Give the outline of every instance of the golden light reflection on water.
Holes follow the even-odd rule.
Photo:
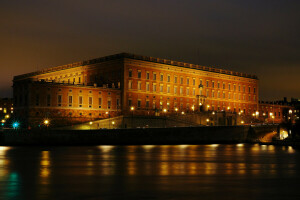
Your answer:
[[[115,148],[115,146],[107,145],[102,145],[97,147],[104,153],[107,153],[111,151]]]
[[[11,149],[11,147],[4,146],[0,146],[0,178],[8,174],[7,166],[9,165],[9,161],[6,156],[7,151]]]
[[[42,151],[41,155],[40,168],[40,175],[43,179],[42,183],[48,183],[47,177],[48,178],[50,174],[50,165],[51,165],[49,157],[49,151]]]

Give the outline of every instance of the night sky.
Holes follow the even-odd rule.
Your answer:
[[[222,68],[250,74],[256,74],[260,80],[260,100],[274,100],[281,99],[285,96],[289,98],[294,97],[300,99],[300,0],[292,0],[177,0],[111,0],[107,1],[95,0],[38,0],[34,1],[0,0],[0,97],[12,97],[12,82],[13,76],[38,70],[45,68],[122,52],[126,52],[141,55],[157,57]]]

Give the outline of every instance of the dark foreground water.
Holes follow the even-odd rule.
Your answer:
[[[152,146],[148,145],[142,146],[99,146],[77,147],[6,147],[0,146],[0,199],[129,199],[242,199],[295,199],[300,196],[300,152],[289,147],[265,146],[242,144],[236,145],[188,145]]]

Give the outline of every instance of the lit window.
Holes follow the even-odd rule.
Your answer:
[[[129,69],[129,75],[127,76],[132,77],[132,69]]]
[[[138,70],[138,78],[141,78],[141,70]]]

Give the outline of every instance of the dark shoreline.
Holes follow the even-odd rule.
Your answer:
[[[111,129],[89,130],[14,130],[2,132],[0,134],[0,145],[9,146],[57,146],[74,145],[78,146],[91,145],[160,145],[183,144],[226,144],[249,143],[258,143],[260,138],[267,133],[276,131],[277,126],[260,126],[256,127],[248,126],[208,126],[206,127],[185,127],[163,128],[127,129]]]

